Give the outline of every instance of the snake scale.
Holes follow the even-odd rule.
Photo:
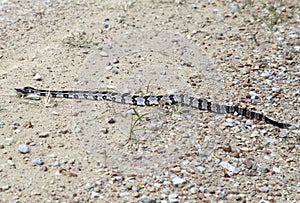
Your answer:
[[[184,95],[172,95],[150,96],[144,96],[123,94],[105,91],[101,92],[95,91],[96,92],[84,91],[63,91],[41,90],[30,87],[25,87],[23,88],[15,88],[15,91],[19,94],[26,96],[31,94],[41,96],[48,96],[56,98],[80,99],[97,100],[106,100],[115,102],[120,103],[133,105],[140,106],[149,106],[158,105],[162,103],[172,105],[177,104],[181,104],[193,107],[202,110],[204,110],[220,114],[236,114],[244,116],[245,118],[254,119],[276,126],[280,128],[286,128],[292,125],[283,123],[281,123],[273,120],[267,117],[262,114],[258,113],[236,106],[231,106],[215,104],[204,100]]]

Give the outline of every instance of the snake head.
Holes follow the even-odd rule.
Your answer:
[[[16,92],[24,95],[31,94],[36,92],[36,89],[35,89],[31,87],[26,87],[22,88],[15,88],[15,90]]]

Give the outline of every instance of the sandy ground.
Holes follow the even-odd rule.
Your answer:
[[[0,94],[0,202],[187,202],[300,202],[300,132],[299,128],[300,96],[300,34],[299,1],[187,1],[180,0],[124,1],[26,1],[0,0],[0,7]],[[281,129],[261,122],[248,120],[232,115],[218,115],[180,106],[135,107],[107,102],[82,101],[42,98],[35,100],[17,97],[14,87],[30,86],[42,89],[65,90],[107,90],[125,93],[146,95],[183,94],[206,99],[216,103],[243,106],[261,112],[276,120],[293,124],[289,129]],[[20,145],[26,148],[21,154]]]

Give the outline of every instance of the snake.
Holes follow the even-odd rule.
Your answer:
[[[278,122],[263,115],[263,114],[252,111],[241,107],[215,104],[205,100],[185,95],[163,95],[153,96],[149,95],[147,96],[124,94],[114,92],[104,91],[62,91],[46,90],[36,89],[32,87],[25,87],[23,88],[15,88],[15,91],[19,94],[24,96],[33,95],[44,97],[62,98],[71,99],[101,100],[105,100],[114,102],[118,103],[127,104],[138,106],[156,106],[162,104],[172,105],[179,104],[192,107],[197,109],[215,113],[220,114],[236,114],[249,119],[255,119],[270,124],[279,128],[287,128],[291,126],[290,124]]]

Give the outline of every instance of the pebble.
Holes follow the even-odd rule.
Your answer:
[[[5,185],[0,188],[4,191],[10,189],[11,186],[7,185]]]
[[[100,54],[100,56],[104,57],[108,57],[109,56],[107,52],[102,51],[98,54]]]
[[[33,160],[32,159],[32,164],[33,166],[42,165],[44,163],[42,159],[41,158],[37,158]]]
[[[199,192],[204,193],[206,192],[206,188],[202,186],[200,187],[199,188]]]
[[[186,180],[182,178],[178,177],[176,177],[172,179],[173,185],[176,187],[179,185],[185,184],[186,182]]]
[[[232,11],[237,12],[239,10],[239,6],[237,4],[231,3],[230,6],[232,10]]]
[[[258,132],[259,131],[253,131],[250,136],[251,137],[259,137],[260,136]]]
[[[105,21],[102,23],[103,27],[103,28],[108,29],[110,28],[110,26],[108,22],[106,21]]]
[[[225,124],[224,122],[224,127],[233,127],[234,126],[233,121],[233,119],[229,118],[227,118]]]
[[[90,190],[96,186],[96,184],[95,183],[91,185],[92,184],[87,183],[84,187],[84,190]]]
[[[233,172],[234,173],[238,173],[238,171],[237,167],[236,167],[231,164],[227,162],[220,162],[222,163],[218,164],[229,171]]]
[[[171,116],[173,120],[180,120],[181,119],[181,115],[177,114],[172,114],[172,116]]]
[[[9,165],[14,167],[15,165],[15,163],[11,160],[9,160],[7,161]]]
[[[278,140],[274,138],[270,138],[266,137],[265,140],[270,143],[274,143],[272,144],[277,143],[280,142]]]
[[[76,127],[74,130],[75,133],[79,133],[83,131],[82,130],[80,127]]]
[[[171,182],[166,180],[162,182],[164,183],[162,184],[167,185],[171,185]]]
[[[37,81],[41,81],[42,80],[42,76],[38,73],[37,72],[33,78],[33,79]]]
[[[100,193],[93,191],[91,193],[91,198],[96,198],[100,197]]]
[[[181,168],[177,166],[177,167],[172,168],[171,171],[177,173],[181,171]]]
[[[168,196],[169,202],[179,202],[178,195],[179,194],[174,193],[172,194],[171,194]]]
[[[264,193],[268,193],[270,188],[268,186],[264,186],[262,189],[262,190]]]
[[[120,197],[129,196],[130,194],[130,192],[122,192],[121,194],[120,192]]]
[[[252,126],[253,125],[253,121],[251,120],[247,120],[246,123],[247,126]]]
[[[38,136],[39,138],[43,138],[50,137],[48,136],[52,133],[50,132],[43,132],[39,134]]]
[[[259,171],[263,173],[268,173],[270,170],[266,167],[261,167],[260,166]]]
[[[19,152],[23,153],[24,154],[29,153],[30,150],[29,149],[26,145],[27,144],[20,144],[18,148]]]
[[[271,203],[269,201],[265,200],[260,200],[259,203]]]
[[[198,166],[197,169],[202,173],[204,173],[206,170],[206,168],[201,166]]]
[[[199,190],[195,187],[192,187],[190,190],[190,191],[192,194],[196,194],[198,191]]]
[[[286,130],[281,130],[279,134],[279,137],[282,138],[286,138],[287,137],[287,133]]]
[[[105,68],[106,70],[110,70],[113,69],[113,66],[106,66]]]
[[[252,100],[257,99],[261,96],[253,91],[250,91],[249,94],[250,95]]]
[[[273,166],[273,171],[277,173],[281,173],[281,169],[277,167]]]
[[[252,161],[248,159],[248,160],[245,161],[246,167],[247,169],[251,169],[253,166],[253,165]]]

